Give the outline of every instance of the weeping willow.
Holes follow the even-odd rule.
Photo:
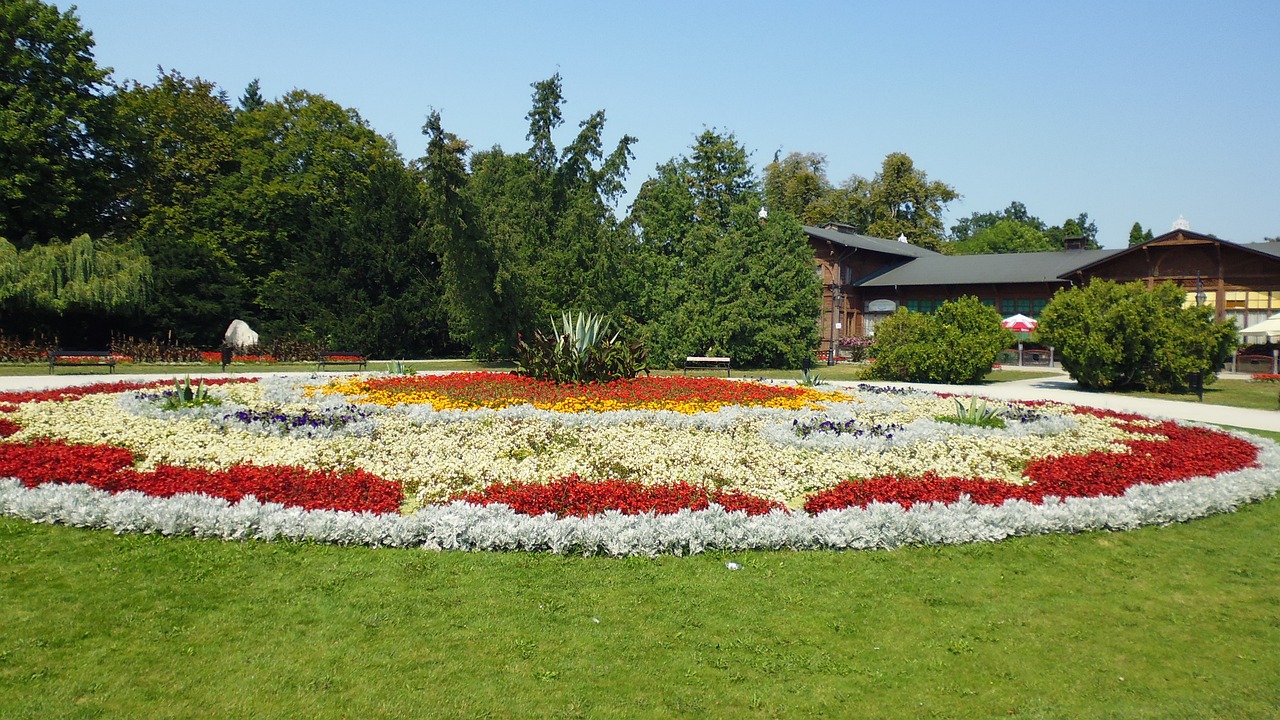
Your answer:
[[[62,314],[68,311],[116,311],[138,306],[144,302],[151,283],[151,265],[149,259],[136,247],[93,240],[86,234],[67,242],[52,242],[19,252],[9,241],[0,238],[0,303]]]

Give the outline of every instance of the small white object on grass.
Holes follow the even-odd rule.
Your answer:
[[[742,566],[735,562],[730,561],[726,563],[726,567],[730,570],[740,570]]]

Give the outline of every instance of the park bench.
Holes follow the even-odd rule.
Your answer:
[[[365,370],[367,363],[367,357],[359,353],[347,351],[322,351],[318,353],[317,362],[317,371],[323,371],[328,365],[354,365],[358,366],[360,370]]]
[[[109,368],[109,372],[114,372],[116,361],[115,356],[109,351],[89,351],[52,349],[48,351],[50,374],[55,374],[56,368],[60,366],[69,367],[89,367],[104,366]]]
[[[683,371],[687,376],[687,371],[691,368],[697,369],[701,368],[720,369],[726,370],[726,377],[731,377],[731,372],[730,365],[732,360],[728,357],[702,356],[688,356],[685,360]]]

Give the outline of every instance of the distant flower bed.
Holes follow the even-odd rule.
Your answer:
[[[1255,373],[1250,376],[1251,381],[1260,382],[1275,382],[1280,381],[1280,374],[1268,373]]]
[[[119,383],[0,395],[0,478],[0,506],[8,516],[117,529],[232,537],[287,537],[385,545],[643,554],[757,547],[887,547],[906,543],[987,540],[1018,534],[1132,526],[1197,517],[1270,495],[1280,486],[1280,459],[1274,445],[1218,431],[1051,403],[969,402],[1000,422],[982,427],[955,422],[956,398],[869,385],[837,391],[710,378],[640,378],[601,385],[555,385],[504,373],[460,373],[436,376],[345,376],[323,384],[298,377],[211,384],[216,403],[176,407],[161,394],[173,382]]]
[[[271,355],[253,354],[234,354],[232,357],[232,363],[273,363],[278,362],[277,358]],[[201,361],[207,364],[220,364],[222,361],[222,355],[220,351],[200,351]]]

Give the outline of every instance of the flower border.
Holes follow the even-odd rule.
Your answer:
[[[423,508],[409,516],[289,508],[248,497],[234,503],[197,494],[158,498],[131,491],[114,494],[82,485],[47,484],[28,489],[15,479],[0,479],[0,514],[35,522],[126,532],[234,540],[282,540],[465,551],[517,551],[614,556],[686,555],[712,551],[889,549],[901,546],[1001,541],[1007,538],[1042,534],[1134,529],[1146,525],[1165,525],[1229,511],[1280,493],[1280,444],[1234,432],[1260,447],[1257,467],[1157,485],[1134,485],[1122,495],[1084,498],[1045,498],[1042,504],[1013,499],[996,506],[973,503],[966,495],[954,503],[917,503],[908,509],[894,503],[827,511],[814,516],[776,512],[752,517],[741,511],[727,512],[719,506],[667,515],[607,513],[586,518],[522,515],[502,505],[479,506],[461,502]]]

